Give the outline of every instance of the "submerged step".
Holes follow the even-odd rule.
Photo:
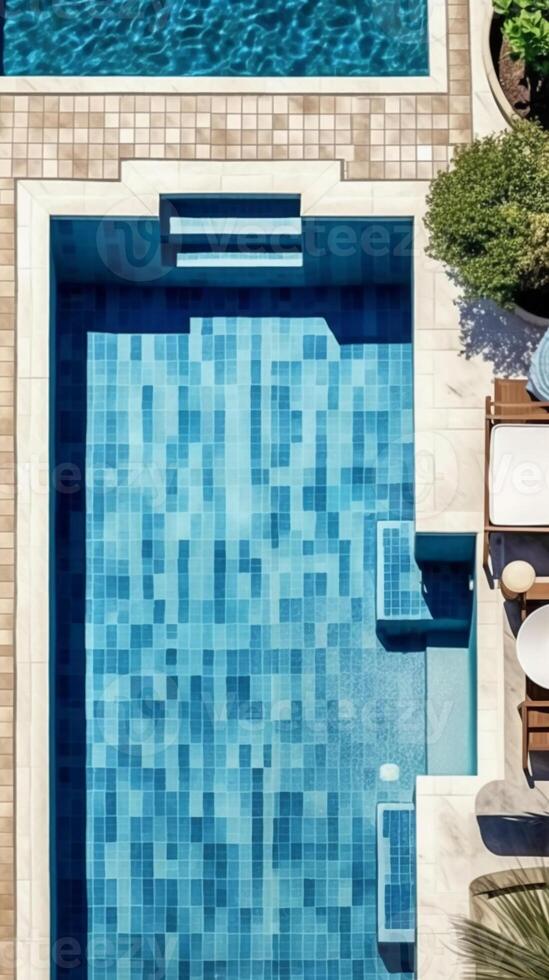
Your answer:
[[[468,560],[453,560],[454,541],[452,536],[437,535],[439,558],[420,561],[416,558],[416,541],[414,521],[380,521],[377,525],[377,573],[376,610],[377,620],[385,630],[396,634],[410,631],[421,632],[459,632],[468,630],[471,619],[473,591],[473,582]]]
[[[416,873],[415,830],[415,809],[413,804],[399,803],[378,804],[377,811],[378,919],[378,942],[385,943],[411,944],[415,942]]]
[[[264,238],[272,236],[286,236],[297,237],[301,236],[302,228],[301,218],[295,217],[269,217],[257,216],[237,217],[233,216],[211,217],[179,216],[171,216],[169,220],[169,236],[234,236],[241,235],[246,237],[253,236]]]
[[[302,224],[299,195],[216,194],[192,195],[160,195],[160,226],[163,264],[181,269],[241,268],[302,268],[304,263],[302,252]]]
[[[230,217],[251,219],[264,218],[299,218],[301,211],[301,198],[299,194],[286,194],[274,193],[270,194],[246,193],[200,193],[196,194],[161,194],[160,199],[160,216],[164,230],[167,230],[167,217],[224,218]]]
[[[177,252],[177,268],[186,268],[228,267],[241,268],[251,267],[255,268],[266,267],[301,267],[303,263],[303,256],[300,251],[290,252],[261,252],[255,251],[227,252],[215,252]]]

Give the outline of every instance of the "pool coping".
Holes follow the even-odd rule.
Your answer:
[[[482,532],[483,395],[492,373],[488,365],[459,358],[459,327],[453,288],[442,270],[424,254],[425,232],[422,221],[428,184],[418,181],[343,181],[340,162],[276,162],[130,161],[122,163],[121,181],[62,181],[22,180],[17,182],[17,377],[16,674],[16,851],[18,970],[25,980],[44,980],[49,974],[49,835],[45,814],[49,813],[48,674],[49,602],[48,578],[49,514],[47,475],[49,360],[49,216],[55,215],[158,214],[158,193],[182,190],[211,191],[301,192],[303,215],[414,217],[414,382],[417,530]],[[455,958],[447,952],[451,915],[468,910],[468,881],[486,870],[482,853],[478,859],[462,849],[462,839],[475,825],[475,797],[481,786],[503,773],[501,632],[498,628],[500,596],[488,590],[478,561],[478,777],[418,777],[416,799],[418,818],[418,948],[421,980],[455,976]]]
[[[217,94],[221,92],[228,94],[344,94],[367,95],[390,94],[426,94],[446,91],[448,81],[447,58],[447,21],[445,0],[428,0],[428,42],[430,55],[429,74],[413,76],[322,76],[301,77],[295,76],[112,76],[0,76],[0,92],[25,94],[36,93],[120,93]]]

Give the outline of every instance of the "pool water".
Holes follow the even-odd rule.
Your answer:
[[[4,27],[4,73],[8,75],[123,75],[264,76],[398,76],[429,74],[427,0],[234,0],[108,0],[52,0],[34,5],[24,0],[7,0]]]
[[[433,561],[449,571],[447,540],[422,541],[423,578],[414,565],[412,301],[408,222],[359,223],[355,232],[386,231],[383,253],[337,254],[319,246],[351,230],[345,220],[326,221],[313,253],[304,250],[302,270],[164,269],[156,227],[148,272],[117,253],[115,229],[107,229],[108,251],[94,221],[54,219],[51,250],[58,283],[52,293],[52,465],[63,478],[52,497],[52,734],[52,942],[70,936],[81,955],[70,966],[73,980],[149,980],[160,975],[170,980],[362,980],[412,977],[415,916],[414,788],[418,773],[474,771],[473,721],[463,736],[463,712],[473,713],[472,668],[460,591],[456,605],[431,587]],[[399,544],[375,568],[384,531],[397,523]],[[403,600],[387,620],[382,600],[387,590]],[[468,589],[468,572],[456,565],[453,582]],[[451,657],[455,692],[447,689],[446,658]],[[134,242],[140,227],[131,222],[120,230]],[[418,589],[422,592],[417,621],[410,621]],[[445,635],[455,618],[461,632]]]
[[[402,775],[397,793],[411,799],[416,773],[425,767],[423,654],[411,652],[399,659],[398,713],[387,677],[396,656],[382,650],[375,637],[372,560],[374,517],[411,514],[412,421],[410,344],[340,347],[322,319],[222,317],[191,320],[190,334],[88,335],[87,512],[87,743],[89,935],[105,937],[110,955],[91,959],[89,977],[107,980],[115,956],[118,978],[137,977],[135,955],[127,938],[139,936],[140,953],[154,950],[157,935],[162,935],[165,977],[367,977],[380,970],[375,947],[375,806],[384,793],[378,779],[379,763],[398,758]]]

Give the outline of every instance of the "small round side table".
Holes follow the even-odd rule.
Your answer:
[[[500,582],[501,590],[506,599],[510,600],[519,598],[529,591],[535,583],[536,577],[536,572],[532,565],[528,562],[520,560],[509,562],[502,571]]]

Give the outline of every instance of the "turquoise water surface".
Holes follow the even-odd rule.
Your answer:
[[[4,73],[10,75],[70,75],[307,76],[403,76],[428,74],[427,0],[220,0],[52,0],[33,4],[25,0],[7,0],[4,31]]]

